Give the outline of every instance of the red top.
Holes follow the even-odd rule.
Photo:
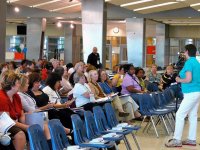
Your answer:
[[[21,100],[18,94],[14,94],[13,97],[13,102],[10,101],[10,99],[7,94],[4,90],[0,90],[0,111],[2,111],[9,112],[10,116],[13,120],[19,119],[21,115],[22,107]]]

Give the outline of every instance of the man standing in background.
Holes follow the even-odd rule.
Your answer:
[[[100,68],[100,57],[98,52],[97,54],[97,47],[93,47],[93,52],[88,56],[87,63],[92,65],[96,67],[97,69]]]

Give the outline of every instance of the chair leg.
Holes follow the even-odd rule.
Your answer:
[[[138,150],[140,150],[140,147],[135,135],[133,134],[135,133],[131,133],[136,145]]]
[[[126,148],[128,148],[128,150],[132,150],[129,142],[126,136],[124,134],[124,141],[126,145]]]
[[[119,150],[118,145],[117,147],[116,142],[114,145],[116,150]]]
[[[168,115],[166,115],[166,117],[170,126],[170,127],[172,131],[173,133],[174,131],[173,125],[172,125]]]
[[[163,117],[164,116],[160,116],[163,122],[163,123],[168,135],[169,135],[169,130]]]
[[[154,128],[154,130],[156,134],[157,138],[159,138],[159,136],[156,128],[155,125],[152,115],[150,118],[153,126]]]
[[[155,128],[160,122],[160,118],[158,117],[155,118],[158,120],[155,120]],[[150,129],[151,129],[152,125],[151,123],[147,130],[147,134]]]

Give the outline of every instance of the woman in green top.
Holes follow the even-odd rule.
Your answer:
[[[182,90],[184,97],[184,98],[176,114],[176,119],[175,130],[173,139],[169,140],[166,144],[167,147],[180,147],[184,145],[196,146],[196,142],[197,122],[197,115],[200,98],[200,80],[199,76],[200,72],[200,63],[197,61],[196,56],[196,51],[197,51],[195,46],[191,44],[185,46],[185,50],[184,54],[187,60],[184,65],[183,69],[179,72],[180,77],[176,77],[176,82],[181,83]],[[182,133],[183,131],[185,118],[188,114],[189,126],[189,132],[187,140],[181,141]]]

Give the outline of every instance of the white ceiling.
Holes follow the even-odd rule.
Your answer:
[[[105,0],[108,2],[107,13],[108,19],[121,20],[130,17],[142,17],[150,19],[168,24],[175,25],[189,25],[187,24],[196,25],[200,25],[200,11],[200,0]],[[60,18],[59,20],[65,21],[69,21],[72,19],[81,20],[81,0],[7,0],[7,2],[14,6],[16,5],[23,6],[23,8],[29,10],[30,13],[23,12],[20,16],[27,17],[25,16],[34,17],[38,16],[40,17],[44,17],[56,19]],[[17,17],[17,20],[20,15],[11,15],[8,11],[8,15],[12,20],[12,17]],[[158,5],[161,5],[164,4],[164,6],[155,7]],[[132,3],[131,6],[127,4]],[[192,5],[196,4],[196,6]],[[143,8],[148,7],[150,8]]]

